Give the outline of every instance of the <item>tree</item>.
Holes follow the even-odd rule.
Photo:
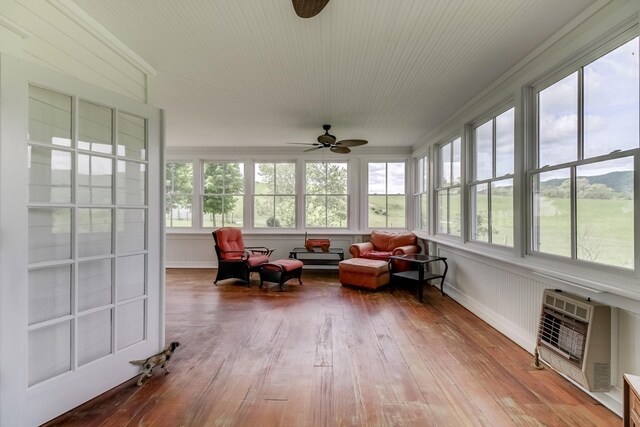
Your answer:
[[[329,227],[342,227],[346,226],[347,218],[347,168],[345,163],[308,163],[306,170],[306,226]]]
[[[213,226],[216,227],[216,215],[222,215],[222,225],[225,225],[228,221],[226,217],[235,208],[237,200],[235,196],[242,195],[244,187],[244,178],[241,169],[241,163],[209,163],[205,165],[204,178],[204,190],[205,196],[203,200],[203,213],[211,215]]]

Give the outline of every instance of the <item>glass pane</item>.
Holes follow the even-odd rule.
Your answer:
[[[145,319],[146,317],[144,300],[141,300],[119,306],[116,313],[117,317],[117,350],[120,350],[145,339]]]
[[[112,160],[107,158],[80,154],[78,156],[78,203],[83,204],[112,204]]]
[[[296,186],[295,163],[277,163],[276,166],[276,178],[275,182],[276,190],[276,194],[289,195],[296,193]]]
[[[449,225],[448,214],[449,210],[448,203],[448,190],[442,190],[437,192],[437,233],[449,234]]]
[[[571,257],[571,220],[570,197],[570,173],[569,168],[537,174],[533,176],[533,250],[541,252]]]
[[[71,370],[71,321],[66,321],[28,332],[28,385],[32,386],[43,381]]]
[[[57,203],[71,203],[72,154],[70,152],[34,147],[28,147],[29,163],[29,202]]]
[[[78,148],[84,150],[89,150],[102,153],[112,154],[112,139],[113,117],[111,109],[82,100],[80,99],[78,109]]]
[[[118,155],[134,159],[142,160],[146,160],[146,120],[144,119],[121,112],[118,112]]]
[[[495,244],[511,247],[513,246],[513,237],[514,233],[513,224],[514,213],[513,208],[513,179],[507,179],[493,182],[491,189],[491,242]]]
[[[223,193],[228,194],[242,194],[244,191],[244,165],[241,163],[229,163],[225,165],[224,172],[224,178]]]
[[[193,163],[167,163],[166,168],[166,177],[165,190],[167,194],[171,193],[175,193],[187,195],[191,195],[193,191]]]
[[[98,359],[111,353],[112,310],[108,309],[84,316],[78,318],[78,365],[81,366]]]
[[[145,255],[136,255],[132,256],[117,257],[117,268],[116,283],[117,293],[117,300],[118,302],[145,294]]]
[[[222,216],[223,198],[222,196],[204,196],[202,204],[203,204],[203,226],[216,228],[223,226]]]
[[[313,163],[311,162],[306,164],[306,169],[305,192],[308,194],[320,194],[325,193],[326,189],[326,164],[322,163]]]
[[[514,108],[511,109],[496,117],[496,177],[501,177],[505,175],[514,173],[515,117]]]
[[[388,196],[387,199],[387,227],[394,228],[406,228],[406,218],[405,211],[406,196]]]
[[[275,202],[273,196],[254,196],[254,227],[280,227],[280,221],[275,218]]]
[[[472,224],[471,236],[473,240],[485,242],[489,242],[489,222],[488,191],[488,184],[482,184],[471,187],[472,207]]]
[[[388,194],[405,194],[405,163],[388,163],[387,188]]]
[[[348,194],[347,186],[348,170],[348,165],[345,163],[328,163],[327,166],[327,194]]]
[[[223,194],[224,167],[224,163],[204,163],[204,194]]]
[[[280,227],[291,228],[295,227],[295,196],[275,196],[275,206],[276,220],[273,226],[276,227]]]
[[[374,196],[370,195],[368,198],[368,219],[367,224],[369,228],[382,227],[387,227],[387,213],[386,196]]]
[[[146,201],[146,165],[144,164],[126,161],[118,161],[117,184],[118,182],[117,200],[119,205],[145,205]]]
[[[191,195],[187,196],[168,196],[166,203],[166,227],[192,227],[192,205],[191,203],[192,199]]]
[[[386,186],[386,163],[368,163],[368,194],[386,194],[387,189]]]
[[[451,148],[452,144],[448,143],[440,148],[440,152],[439,161],[440,159],[439,181],[438,185],[442,187],[442,186],[446,186],[451,185]]]
[[[576,72],[557,82],[539,93],[539,145],[538,150],[539,166],[555,165],[577,160],[577,137],[578,115],[578,76]]]
[[[451,188],[449,191],[449,216],[450,220],[449,227],[449,234],[455,236],[461,236],[461,201],[460,188]]]
[[[34,86],[29,86],[29,140],[44,143],[48,143],[64,147],[71,147],[71,97]]]
[[[634,269],[634,205],[633,156],[620,159],[606,161],[577,167],[577,255],[578,259]]]
[[[348,227],[348,223],[347,219],[348,215],[348,196],[327,196],[327,227],[345,228]]]
[[[244,210],[243,206],[244,200],[243,196],[225,196],[225,208],[223,217],[224,225],[234,227],[243,227],[243,214]]]
[[[117,220],[117,247],[118,253],[124,253],[128,252],[141,251],[145,249],[146,211],[142,209],[119,209],[116,214]]]
[[[639,144],[639,118],[640,114],[639,105],[639,40],[637,37],[627,43],[588,65],[584,67],[584,158],[607,154],[617,149],[624,150],[638,148]]]
[[[91,209],[77,208],[78,255],[81,257],[86,257],[102,255],[107,255],[112,253],[112,213],[111,209]]]
[[[428,230],[429,211],[428,200],[428,194],[424,193],[419,195],[419,220],[420,224],[419,225],[419,229],[424,230]]]
[[[112,302],[112,259],[103,259],[78,263],[78,305],[79,311],[83,311],[113,303]]]
[[[71,314],[71,266],[68,265],[64,266],[54,267],[29,271],[28,276],[28,318],[29,325]]]
[[[474,163],[475,171],[475,180],[481,180],[488,179],[493,177],[493,120],[491,120],[476,128],[474,134],[475,145],[474,148],[475,159]]]
[[[326,200],[326,196],[306,196],[305,201],[305,227],[325,227],[327,223],[326,218],[327,213]]]
[[[451,164],[452,182],[454,184],[460,184],[461,176],[461,139],[457,137],[452,143],[452,164]]]
[[[255,168],[255,194],[275,194],[275,163],[256,163]]]
[[[71,257],[71,209],[65,208],[29,208],[28,213],[29,235],[29,263],[70,259]]]

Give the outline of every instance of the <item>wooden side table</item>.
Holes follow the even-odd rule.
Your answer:
[[[625,374],[624,377],[624,427],[640,427],[640,376]]]

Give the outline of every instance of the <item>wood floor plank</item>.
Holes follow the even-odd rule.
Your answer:
[[[135,378],[46,424],[50,426],[320,426],[381,426],[620,426],[622,420],[550,369],[539,371],[531,368],[532,356],[435,288],[425,288],[425,303],[418,302],[412,289],[369,291],[339,286],[336,273],[303,273],[304,285],[287,285],[282,293],[277,286],[259,290],[256,276],[251,287],[228,280],[212,286],[215,270],[167,270],[166,340],[182,342],[173,357],[170,375],[154,375],[137,388]]]

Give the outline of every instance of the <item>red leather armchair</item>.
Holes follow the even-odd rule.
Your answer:
[[[400,255],[414,253],[420,253],[422,249],[417,243],[417,238],[414,234],[409,232],[399,233],[393,233],[384,231],[374,230],[371,235],[370,242],[357,243],[350,246],[349,250],[353,258],[364,258],[380,260],[388,260],[391,255]]]
[[[218,261],[218,269],[216,279],[213,281],[216,286],[218,281],[230,278],[236,278],[245,281],[250,287],[250,273],[260,270],[261,266],[269,262],[269,257],[272,251],[265,247],[245,247],[241,230],[237,228],[227,227],[222,227],[212,232],[213,237],[215,244],[215,249]]]

